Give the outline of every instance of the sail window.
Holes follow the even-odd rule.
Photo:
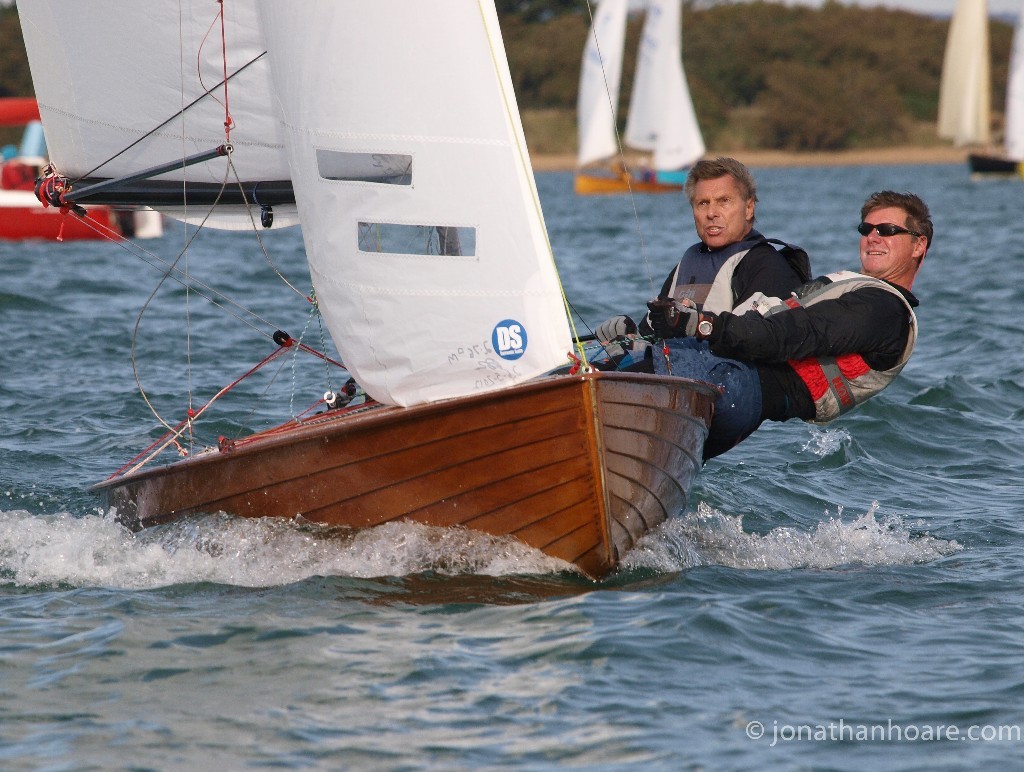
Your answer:
[[[457,256],[470,257],[475,256],[476,240],[476,229],[472,227],[435,225],[431,226],[388,223],[359,222],[358,227],[359,250],[363,252],[415,255]]]
[[[324,179],[336,181],[361,182],[407,186],[412,184],[412,155],[397,154],[364,153],[317,149],[316,156],[319,174]]]

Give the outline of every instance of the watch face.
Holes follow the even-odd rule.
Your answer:
[[[702,335],[709,335],[712,331],[712,322],[704,320],[699,323],[698,328],[698,332]]]

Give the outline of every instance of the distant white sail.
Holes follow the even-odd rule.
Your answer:
[[[1014,33],[1009,69],[1005,113],[1005,123],[1004,134],[1006,155],[1012,159],[1019,161],[1024,160],[1024,4],[1022,6]]]
[[[653,154],[653,167],[660,171],[678,170],[691,164],[704,154],[705,148],[683,70],[681,52],[681,0],[649,0],[640,43],[623,144]],[[584,50],[578,100],[579,149],[577,162],[580,167],[616,156],[620,150],[615,138],[615,110],[618,102],[623,60],[628,0],[601,0]]]
[[[956,146],[989,144],[990,139],[990,79],[987,0],[957,0],[949,30],[943,63],[938,116],[938,136],[952,140]]]
[[[699,127],[683,69],[681,46],[681,4],[679,0],[650,0],[638,52],[637,68],[626,125],[625,140],[628,146],[653,153],[653,167],[657,170],[673,170],[688,166],[700,158],[706,150]]]
[[[628,0],[601,0],[595,12],[593,24],[584,46],[577,105],[578,137],[578,165],[582,166],[609,158],[618,153],[618,146],[615,139],[615,123],[622,71],[628,4]]]

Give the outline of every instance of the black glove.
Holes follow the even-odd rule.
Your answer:
[[[636,324],[629,316],[623,315],[618,315],[610,318],[598,325],[595,331],[595,336],[598,341],[603,342],[613,341],[618,338],[637,333],[638,329]]]
[[[656,335],[664,339],[683,337],[691,337],[696,334],[699,317],[698,309],[684,304],[682,302],[670,299],[659,298],[648,302],[649,313],[648,318],[650,324]]]

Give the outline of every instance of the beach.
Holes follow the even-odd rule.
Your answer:
[[[968,148],[945,146],[895,146],[884,148],[868,148],[829,152],[799,152],[775,150],[744,150],[726,151],[708,150],[706,157],[725,155],[733,157],[751,167],[807,167],[903,164],[944,164],[967,163]],[[570,171],[576,167],[575,156],[570,154],[543,154],[531,156],[535,171]]]

